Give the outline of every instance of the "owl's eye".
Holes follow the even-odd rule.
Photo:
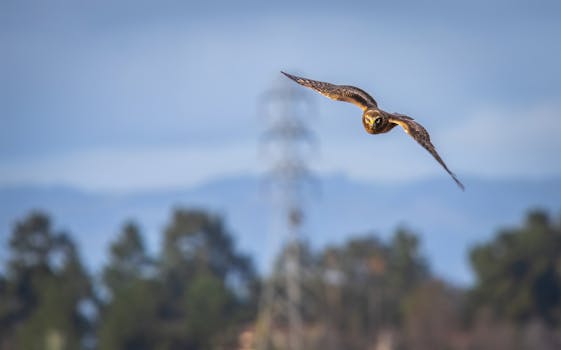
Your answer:
[[[378,127],[382,123],[382,119],[383,118],[379,117],[375,119],[374,124],[374,125]]]

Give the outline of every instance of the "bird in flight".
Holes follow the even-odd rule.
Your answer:
[[[353,104],[361,108],[363,112],[362,121],[363,126],[367,133],[372,134],[386,133],[398,125],[431,154],[453,179],[460,188],[464,191],[464,186],[447,166],[437,152],[430,140],[430,136],[424,127],[408,116],[400,114],[386,112],[379,108],[375,99],[363,90],[353,86],[343,85],[336,85],[295,76],[281,71],[282,74],[301,85],[309,88],[333,100],[348,102]]]

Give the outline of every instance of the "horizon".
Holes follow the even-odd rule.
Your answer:
[[[411,229],[421,240],[421,250],[425,254],[434,273],[448,282],[463,286],[469,285],[474,281],[466,254],[473,245],[487,241],[502,228],[516,226],[523,215],[533,209],[544,209],[554,217],[561,213],[561,208],[556,200],[561,194],[561,176],[546,181],[525,179],[521,180],[466,179],[472,186],[461,192],[445,174],[428,179],[388,186],[382,184],[358,182],[343,174],[318,177],[320,195],[306,201],[307,212],[306,237],[315,249],[334,244],[357,235],[372,234],[385,241],[399,228]],[[0,186],[0,196],[7,191],[12,195],[0,199],[0,246],[7,252],[8,236],[13,224],[27,215],[30,209],[40,209],[51,215],[55,227],[69,231],[76,238],[88,267],[96,271],[105,263],[108,244],[112,241],[124,222],[132,220],[140,225],[150,252],[155,254],[160,248],[161,231],[168,221],[173,208],[202,208],[222,217],[236,241],[236,246],[251,257],[260,273],[266,273],[269,263],[279,249],[279,242],[272,239],[266,222],[268,202],[258,190],[260,177],[250,175],[246,176],[225,177],[187,188],[154,189],[125,193],[86,191],[73,187],[40,186],[22,187]],[[378,220],[368,220],[364,206],[378,205],[389,207]],[[339,211],[339,220],[332,221],[325,227],[320,217]],[[392,213],[391,209],[398,198],[402,198],[402,215]],[[337,202],[347,202],[342,213]],[[420,200],[431,205],[420,206]],[[254,222],[250,217],[260,217]]]

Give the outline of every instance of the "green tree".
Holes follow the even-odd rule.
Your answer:
[[[426,350],[439,349],[454,349],[454,336],[457,336],[461,331],[461,313],[459,309],[461,304],[461,300],[462,293],[447,286],[444,282],[436,280],[427,280],[412,290],[405,298],[403,304],[403,316],[402,332],[406,349]]]
[[[121,234],[110,248],[110,263],[104,268],[103,279],[110,296],[101,314],[101,325],[99,331],[99,348],[103,350],[124,349],[188,349],[213,349],[218,347],[233,348],[232,341],[237,339],[236,328],[252,319],[255,309],[254,287],[256,278],[249,259],[236,251],[231,237],[222,224],[222,220],[203,211],[178,210],[173,215],[171,222],[164,231],[163,246],[160,254],[152,260],[147,254],[138,228],[132,224],[125,225]]]
[[[124,225],[120,235],[110,248],[110,261],[103,271],[103,279],[111,297],[102,310],[100,327],[98,332],[99,342],[99,349],[104,350],[120,349],[129,350],[153,349],[158,340],[158,324],[159,284],[155,277],[154,264],[146,252],[143,239],[137,226],[130,222]]]
[[[0,319],[9,320],[8,328],[16,331],[12,341],[15,348],[30,349],[81,349],[84,345],[83,340],[91,329],[90,321],[81,310],[81,305],[92,298],[90,279],[83,267],[74,244],[68,235],[58,232],[53,232],[49,217],[42,213],[31,213],[28,217],[16,225],[10,240],[11,256],[8,267],[8,276],[5,282],[8,305],[0,308],[3,314]]]
[[[99,345],[99,350],[135,350],[154,349],[160,340],[160,334],[158,314],[158,286],[154,281],[137,279],[128,281],[126,285],[113,292],[112,300],[102,309],[100,329],[98,333]]]
[[[229,341],[222,336],[244,321],[248,321],[255,312],[255,292],[256,278],[250,260],[235,250],[231,236],[225,229],[221,219],[199,210],[176,210],[171,222],[165,230],[162,255],[159,263],[163,286],[161,315],[167,341],[163,348],[210,349],[212,343]]]
[[[529,212],[523,227],[501,230],[493,241],[478,246],[472,249],[470,256],[472,264],[476,274],[477,282],[472,294],[475,307],[487,306],[500,318],[522,322],[536,317],[551,325],[560,325],[561,318],[561,225],[551,221],[547,214],[541,211]]]
[[[412,233],[404,229],[398,229],[394,235],[389,245],[389,269],[388,280],[389,288],[395,293],[402,295],[411,290],[420,283],[428,279],[430,274],[425,258],[421,256],[419,246],[420,243],[418,237]]]
[[[223,281],[210,274],[200,274],[190,283],[185,293],[183,303],[183,308],[187,316],[185,320],[187,332],[192,339],[197,348],[206,349],[211,349],[215,345],[224,347],[227,344],[212,344],[221,342],[225,339],[212,339],[217,336],[219,331],[228,329],[227,328],[232,322],[227,318],[233,314],[234,298]]]
[[[0,274],[0,349],[12,349],[16,346],[13,344],[14,322],[14,312],[16,301],[14,294],[8,289],[9,287],[8,281],[4,275]]]
[[[329,310],[328,323],[328,337],[338,333],[341,344],[334,348],[365,348],[370,346],[377,333],[384,329],[400,327],[403,317],[403,303],[406,297],[422,282],[430,276],[425,260],[419,252],[418,240],[414,234],[404,230],[398,230],[389,243],[385,243],[372,236],[351,239],[343,247],[330,247],[320,254],[319,267],[324,279],[321,288],[324,292],[324,306],[319,310]]]
[[[220,218],[198,210],[176,210],[173,216],[172,222],[166,229],[164,233],[164,243],[162,261],[162,269],[169,275],[178,274],[174,278],[178,278],[177,284],[181,285],[181,281],[187,281],[191,277],[200,272],[208,272],[222,279],[234,278],[246,282],[254,278],[254,273],[249,258],[235,251],[231,235],[226,231]]]
[[[116,292],[121,289],[127,287],[127,285],[154,273],[154,265],[152,260],[147,253],[145,247],[144,242],[137,225],[132,222],[128,222],[123,226],[121,234],[117,240],[110,246],[110,261],[103,271],[103,279],[105,284],[111,292]]]

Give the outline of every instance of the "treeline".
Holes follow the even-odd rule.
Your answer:
[[[109,259],[100,276],[91,276],[85,270],[69,235],[54,230],[50,220],[45,214],[34,213],[15,225],[10,241],[11,255],[0,283],[0,349],[7,349],[202,349],[214,348],[215,343],[226,345],[235,339],[240,326],[252,320],[255,314],[257,278],[249,258],[235,251],[231,237],[226,231],[220,219],[201,211],[176,211],[163,233],[162,247],[157,257],[148,255],[140,230],[134,223],[127,223],[110,247]]]
[[[258,310],[261,283],[249,258],[235,249],[231,236],[220,217],[198,210],[176,210],[162,233],[161,246],[157,254],[148,254],[139,227],[132,222],[126,223],[110,246],[107,263],[98,275],[91,275],[84,267],[70,234],[56,230],[47,214],[35,212],[15,224],[9,236],[9,258],[0,273],[0,350],[125,349],[238,349],[240,333],[259,330],[263,315]],[[419,249],[419,241],[416,235],[406,230],[398,230],[389,241],[381,241],[372,234],[354,238],[342,244],[314,251],[303,244],[298,247],[299,255],[311,273],[303,275],[307,287],[302,291],[302,329],[307,349],[494,349],[561,349],[561,222],[540,211],[528,213],[522,227],[500,230],[493,240],[472,248],[469,257],[475,273],[475,284],[469,289],[456,288],[434,276]],[[265,279],[272,285],[283,277],[278,275],[289,246],[277,257],[277,268]],[[281,334],[285,330],[272,328],[271,332]]]

